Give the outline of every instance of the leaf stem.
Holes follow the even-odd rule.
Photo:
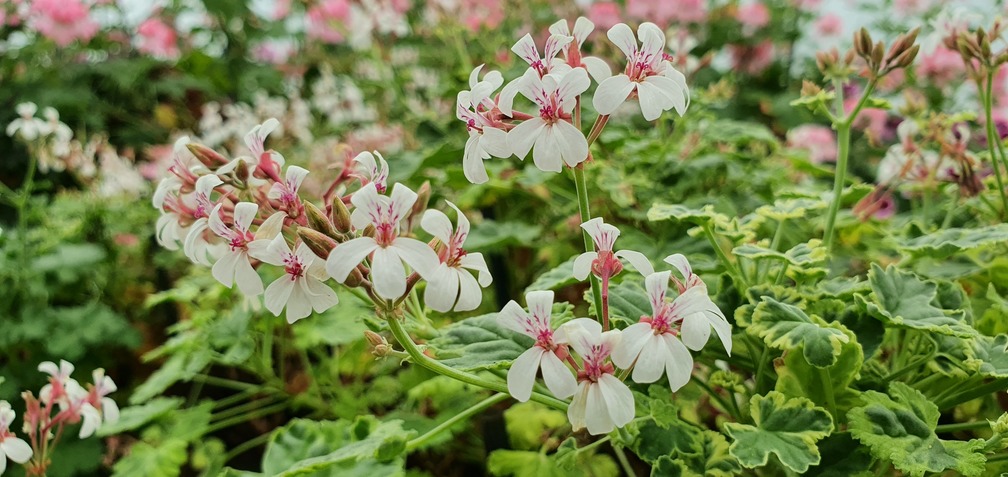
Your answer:
[[[406,445],[407,451],[415,450],[423,446],[439,434],[449,429],[456,424],[488,408],[511,397],[506,393],[496,393],[446,420],[422,435],[410,440]]]
[[[821,384],[823,387],[827,403],[827,409],[833,417],[835,423],[837,422],[839,417],[837,411],[832,381],[829,368],[817,368]]]
[[[939,410],[945,409],[992,393],[998,391],[1002,391],[1008,388],[1008,378],[1001,378],[975,388],[969,388],[965,391],[945,398],[937,402]]]
[[[740,284],[747,290],[749,286],[747,281],[733,262],[729,258],[717,241],[710,224],[708,223],[701,226],[716,255],[725,267],[727,272]]]
[[[1008,211],[1008,196],[1006,193],[995,148],[995,141],[1000,148],[1000,138],[997,134],[992,117],[992,87],[994,76],[994,70],[989,68],[986,77],[986,85],[982,89],[978,83],[978,89],[984,91],[983,100],[987,133],[987,142],[989,154],[1003,206],[1001,215],[1002,219]],[[1001,162],[1008,166],[1002,153]]]
[[[624,472],[627,477],[636,477],[636,473],[634,471],[621,446],[615,445],[612,448]]]
[[[974,422],[969,422],[946,424],[941,424],[936,426],[935,431],[937,433],[948,433],[968,430],[985,429],[990,428],[990,423],[987,421],[972,421]]]

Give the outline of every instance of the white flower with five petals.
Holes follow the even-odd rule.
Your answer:
[[[535,340],[534,345],[516,358],[508,372],[507,381],[509,393],[518,401],[525,402],[530,398],[536,376],[541,369],[547,388],[558,398],[565,398],[573,395],[578,385],[574,376],[564,363],[569,355],[565,335],[554,331],[550,322],[554,293],[550,291],[534,291],[526,295],[528,313],[513,300],[507,303],[496,319],[500,325],[528,336]]]
[[[585,428],[593,435],[605,434],[618,427],[623,427],[633,419],[635,412],[633,395],[628,387],[613,374],[615,370],[612,364],[606,360],[622,340],[620,330],[602,331],[602,327],[597,321],[586,318],[579,318],[564,324],[557,332],[564,334],[572,347],[581,357],[583,368],[578,374],[578,387],[568,408],[568,417],[574,431]]]
[[[618,259],[627,260],[637,271],[646,276],[654,272],[653,267],[650,262],[642,253],[630,250],[622,250],[613,252],[614,242],[620,236],[620,231],[615,226],[604,223],[602,218],[594,218],[584,222],[581,226],[592,238],[596,251],[582,253],[575,260],[573,266],[573,276],[579,280],[584,280],[590,274],[594,272],[597,276],[608,278],[617,274],[621,270],[615,270],[615,265],[611,260]]]
[[[642,113],[646,120],[652,121],[658,118],[662,112],[674,108],[681,117],[689,105],[689,96],[684,75],[672,66],[664,52],[666,41],[663,31],[653,23],[645,22],[638,27],[639,45],[630,28],[625,24],[621,23],[614,26],[608,31],[608,37],[627,57],[627,65],[624,72],[606,79],[600,83],[593,98],[593,104],[597,112],[602,115],[612,114],[633,92],[638,97]]]
[[[572,37],[573,39],[563,51],[567,62],[561,62],[557,58],[552,59],[554,68],[566,65],[585,68],[596,83],[612,76],[611,69],[605,61],[597,57],[591,56],[582,56],[580,49],[587,38],[595,29],[595,24],[583,16],[576,19],[573,30],[569,30],[568,21],[560,19],[549,27],[550,33],[564,37]]]
[[[190,226],[184,242],[183,249],[185,254],[192,262],[207,266],[210,266],[209,256],[213,250],[206,238],[204,233],[209,227],[209,215],[215,208],[216,202],[211,199],[212,191],[223,182],[216,174],[211,174],[200,177],[195,183],[195,207],[192,212],[195,222]]]
[[[378,192],[384,194],[387,187],[387,181],[389,170],[388,163],[378,151],[371,152],[367,151],[363,151],[353,158],[352,162],[356,164],[356,171],[354,175],[360,179],[363,185],[373,182]]]
[[[281,233],[273,239],[263,252],[253,256],[264,262],[283,267],[285,274],[270,284],[264,292],[265,307],[277,317],[286,306],[286,318],[289,324],[308,316],[314,311],[320,313],[339,303],[335,292],[322,282],[327,278],[323,262],[302,242],[293,253]]]
[[[505,114],[511,116],[513,100],[522,88],[527,80],[526,76],[530,72],[541,78],[552,72],[554,64],[553,60],[574,38],[570,36],[553,33],[547,40],[542,57],[539,53],[531,34],[527,34],[514,44],[511,50],[529,64],[529,69],[526,74],[511,81],[502,89],[499,100],[500,110]]]
[[[483,64],[473,70],[469,78],[470,90],[460,91],[457,96],[456,109],[457,118],[465,122],[469,137],[464,148],[463,159],[463,170],[467,179],[474,184],[485,183],[488,179],[483,161],[492,157],[507,157],[512,155],[507,143],[507,136],[499,120],[495,120],[490,116],[497,108],[496,103],[489,96],[502,85],[503,79],[499,72],[495,71],[488,72],[482,80],[477,79]]]
[[[590,81],[584,69],[575,68],[560,77],[550,74],[540,79],[533,69],[527,70],[521,91],[523,95],[534,102],[539,108],[538,115],[522,122],[508,132],[507,138],[513,153],[523,160],[532,149],[534,163],[541,170],[551,172],[560,172],[564,164],[573,167],[586,160],[588,155],[588,144],[584,134],[569,121],[571,112],[575,105],[575,98],[589,88]]]
[[[280,233],[285,215],[281,213],[274,214],[263,222],[254,234],[249,230],[258,210],[258,204],[247,202],[240,202],[234,206],[233,227],[228,227],[222,218],[222,204],[218,204],[210,215],[209,227],[213,232],[224,240],[228,249],[216,262],[212,268],[212,274],[220,283],[231,288],[235,283],[244,295],[255,296],[264,292],[261,278],[252,266],[250,257],[262,254],[270,242]]]
[[[681,283],[677,278],[671,277],[676,283],[680,293],[685,293],[688,289],[699,288],[703,290],[702,297],[708,302],[702,312],[688,315],[683,319],[680,336],[684,344],[689,348],[698,352],[708,341],[713,327],[727,353],[731,354],[732,347],[731,326],[724,315],[713,301],[709,298],[706,285],[698,275],[694,274],[688,260],[681,254],[674,254],[665,258],[665,262],[673,266],[683,275]]]
[[[0,475],[4,472],[6,468],[8,458],[16,463],[23,464],[29,461],[33,454],[31,446],[24,440],[15,436],[10,427],[16,416],[15,412],[7,401],[0,401]]]
[[[436,237],[444,246],[439,253],[441,263],[429,278],[424,294],[425,304],[435,311],[446,312],[454,307],[454,311],[471,311],[481,304],[482,292],[480,288],[489,286],[493,280],[482,253],[469,253],[462,247],[470,231],[470,223],[460,209],[448,201],[449,206],[457,212],[457,229],[453,230],[450,220],[444,213],[433,209],[426,211],[421,221],[421,227]],[[468,270],[476,271],[478,280]]]

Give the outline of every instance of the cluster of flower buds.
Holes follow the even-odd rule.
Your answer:
[[[41,388],[37,397],[28,390],[22,394],[26,407],[23,430],[29,441],[17,437],[11,429],[16,414],[7,401],[0,401],[0,474],[5,470],[8,458],[17,463],[25,465],[28,475],[44,475],[51,462],[52,451],[63,434],[65,425],[81,424],[78,436],[82,439],[91,436],[103,423],[115,423],[119,417],[118,405],[108,395],[116,391],[117,387],[111,378],[106,376],[103,369],[97,369],[92,372],[93,382],[84,387],[76,380],[71,377],[75,366],[62,359],[59,365],[49,361],[39,364],[38,370],[49,375],[49,382]]]
[[[1004,27],[1000,19],[996,19],[989,31],[981,27],[973,31],[961,31],[953,29],[943,40],[946,47],[954,51],[958,51],[962,58],[971,77],[975,79],[981,79],[986,71],[995,71],[1002,65],[1008,62],[1008,46],[996,51],[991,46],[998,44],[1004,32]]]
[[[869,73],[874,77],[881,77],[897,69],[904,68],[912,64],[919,51],[920,46],[915,44],[920,28],[916,28],[911,31],[900,35],[892,43],[888,51],[885,50],[885,45],[880,41],[873,43],[871,36],[865,27],[854,33],[854,48],[858,56],[864,60],[867,65]]]
[[[576,431],[585,427],[592,434],[602,434],[627,424],[634,417],[634,399],[629,389],[617,375],[616,368],[631,371],[630,376],[637,383],[653,383],[666,374],[671,388],[675,392],[688,382],[693,368],[693,360],[689,350],[700,350],[708,342],[713,328],[727,352],[731,352],[731,325],[709,297],[705,283],[696,275],[683,255],[675,253],[664,260],[680,274],[681,279],[668,271],[656,272],[644,254],[629,250],[613,251],[614,242],[619,235],[619,229],[596,218],[581,225],[593,238],[597,251],[583,254],[575,259],[573,271],[575,277],[583,280],[591,273],[602,281],[603,304],[607,303],[609,279],[623,271],[622,258],[644,276],[652,314],[623,329],[610,329],[605,304],[602,323],[588,318],[576,318],[555,328],[551,322],[553,291],[535,291],[526,295],[527,311],[514,301],[508,302],[497,317],[500,324],[535,340],[533,346],[514,361],[507,375],[508,390],[516,400],[529,400],[536,377],[540,370],[547,388],[560,399],[574,396],[567,415]],[[666,296],[671,283],[679,294],[671,300]]]

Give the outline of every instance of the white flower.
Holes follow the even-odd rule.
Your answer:
[[[551,74],[541,78],[531,69],[526,72],[521,90],[524,96],[536,103],[539,109],[538,115],[524,121],[509,131],[506,137],[513,153],[523,160],[534,147],[533,156],[535,165],[543,171],[560,172],[564,163],[572,168],[588,158],[588,144],[584,134],[567,120],[575,104],[575,98],[589,88],[590,81],[584,69],[576,68],[560,77]]]
[[[508,392],[518,401],[525,402],[530,398],[536,376],[540,369],[547,387],[557,398],[565,398],[571,396],[577,388],[577,383],[571,372],[563,362],[568,356],[565,338],[559,332],[554,333],[550,321],[554,295],[552,291],[534,291],[526,295],[528,314],[513,300],[506,304],[496,319],[500,325],[528,336],[535,340],[534,345],[514,360],[507,376]]]
[[[378,193],[384,194],[387,187],[387,181],[389,170],[388,163],[378,151],[371,152],[365,151],[355,156],[352,161],[357,164],[357,168],[360,172],[355,175],[361,179],[362,185],[374,182]]]
[[[564,324],[557,332],[565,334],[571,346],[582,358],[583,369],[578,373],[579,384],[568,409],[568,417],[574,431],[585,428],[593,435],[605,434],[618,427],[623,427],[633,419],[635,412],[633,395],[628,387],[613,375],[614,369],[613,364],[605,361],[621,341],[620,330],[611,330],[603,333],[601,325],[596,321],[586,318],[579,318]]]
[[[37,107],[34,103],[28,102],[17,104],[16,109],[19,117],[7,125],[6,132],[8,136],[13,136],[18,133],[21,138],[27,141],[32,141],[38,137],[48,134],[48,126],[43,120],[34,116],[37,111]]]
[[[111,378],[105,374],[104,369],[98,368],[93,371],[92,374],[94,385],[93,391],[95,400],[100,401],[102,422],[109,424],[114,423],[118,421],[120,413],[117,403],[112,399],[106,396],[118,390],[117,386]]]
[[[285,214],[276,213],[263,222],[254,235],[250,231],[250,227],[257,213],[258,205],[250,202],[240,202],[234,206],[233,227],[228,227],[223,221],[221,212],[222,204],[218,204],[210,215],[209,228],[217,235],[224,239],[228,249],[213,266],[212,274],[222,284],[230,288],[235,284],[246,296],[255,296],[264,292],[261,278],[251,265],[250,257],[263,253],[268,245],[281,231]]]
[[[497,108],[496,103],[489,97],[502,85],[503,79],[498,71],[489,71],[481,82],[477,77],[483,65],[479,65],[471,72],[469,82],[470,90],[458,92],[456,104],[456,117],[465,122],[469,136],[464,149],[463,160],[463,168],[466,178],[471,182],[476,184],[485,183],[488,179],[483,161],[492,157],[509,157],[511,153],[501,121],[491,116]]]
[[[468,235],[470,227],[469,221],[458,207],[448,201],[449,206],[457,212],[458,227],[453,231],[450,220],[444,213],[433,209],[426,211],[421,221],[421,227],[439,239],[445,247],[440,253],[441,263],[429,278],[424,294],[425,303],[434,311],[447,312],[454,307],[454,311],[471,311],[481,304],[482,294],[480,287],[488,287],[493,281],[482,253],[469,253],[462,247]],[[462,269],[469,269],[477,273],[478,280],[469,272]]]
[[[15,436],[10,427],[16,416],[15,412],[7,401],[0,401],[0,475],[4,472],[6,468],[8,458],[16,463],[23,464],[29,461],[33,454],[33,450],[27,442],[22,439]]]
[[[400,183],[394,185],[390,196],[379,195],[373,182],[353,194],[351,201],[355,208],[351,215],[352,226],[361,231],[370,223],[375,229],[374,237],[359,237],[337,245],[330,254],[326,263],[327,272],[341,284],[358,264],[373,253],[371,260],[371,281],[376,293],[385,299],[395,299],[405,295],[407,276],[403,261],[422,277],[429,278],[439,263],[437,255],[428,245],[418,240],[399,236],[399,223],[409,215],[418,195]]]
[[[68,410],[81,419],[81,427],[78,436],[82,439],[89,437],[99,428],[102,422],[102,417],[100,412],[90,401],[90,393],[86,390],[75,380],[71,380],[66,383],[66,399],[68,404],[64,407],[61,401],[61,407],[64,411]]]
[[[599,84],[593,99],[593,105],[599,114],[606,115],[613,113],[632,93],[636,92],[644,118],[649,121],[657,119],[663,111],[675,108],[679,115],[683,115],[689,103],[688,89],[683,75],[672,66],[663,51],[666,43],[665,36],[661,29],[652,23],[646,22],[637,27],[641,43],[640,47],[629,27],[622,23],[613,26],[608,32],[608,37],[627,57],[627,65],[624,73],[610,77]]]
[[[572,37],[573,39],[563,51],[567,62],[563,63],[557,59],[553,59],[553,69],[565,65],[585,68],[597,83],[613,75],[607,63],[599,58],[591,56],[582,56],[580,50],[588,35],[594,31],[595,25],[589,20],[583,16],[577,18],[572,32],[566,20],[559,20],[549,27],[550,33],[564,37]]]
[[[282,234],[278,234],[270,243],[262,253],[253,256],[267,263],[283,267],[285,274],[270,284],[265,290],[264,301],[266,308],[277,317],[286,305],[286,319],[290,324],[310,315],[314,311],[320,313],[339,303],[335,292],[323,283],[326,278],[324,265],[303,242],[299,244],[296,251],[292,252]]]
[[[544,50],[544,54],[541,57],[530,34],[527,34],[515,43],[511,50],[529,64],[530,68],[524,75],[511,81],[502,89],[499,100],[500,110],[508,116],[512,115],[512,104],[514,98],[522,88],[527,75],[530,71],[540,78],[552,72],[553,60],[574,38],[570,36],[553,33],[547,40]]]
[[[680,322],[687,316],[705,311],[711,304],[705,288],[694,287],[687,290],[670,303],[666,301],[665,296],[671,272],[665,271],[649,275],[645,282],[653,312],[651,316],[643,316],[641,321],[628,327],[623,330],[623,339],[613,352],[612,357],[614,363],[621,368],[626,369],[633,367],[632,379],[639,383],[650,383],[658,380],[663,373],[667,373],[671,390],[676,391],[688,382],[692,372],[693,360],[688,349],[678,338]]]
[[[273,151],[266,151],[264,145],[266,138],[281,125],[276,118],[270,118],[261,124],[254,127],[248,132],[244,138],[245,143],[253,155],[253,162],[249,165],[256,165],[263,160],[265,155],[269,152],[273,159],[277,161],[279,165],[283,165],[283,157],[277,153]]]
[[[59,365],[50,361],[44,361],[37,366],[38,371],[43,372],[50,375],[48,384],[44,385],[39,392],[39,400],[45,403],[50,403],[54,397],[60,400],[63,396],[68,382],[72,381],[71,376],[75,368],[73,364],[65,360],[60,360]]]
[[[681,294],[693,288],[699,288],[703,292],[695,299],[701,301],[706,300],[706,305],[701,312],[690,314],[684,318],[681,326],[680,337],[683,343],[692,350],[699,351],[708,341],[712,327],[718,336],[727,353],[730,355],[732,349],[731,326],[716,304],[709,298],[706,285],[698,275],[694,274],[688,260],[681,254],[674,254],[665,258],[665,262],[673,266],[682,274],[684,281],[680,281],[674,277]]]
[[[584,280],[590,273],[595,272],[601,279],[607,279],[619,273],[622,269],[622,265],[617,260],[621,258],[627,260],[637,271],[646,276],[654,272],[652,265],[646,257],[639,252],[628,250],[613,251],[614,242],[620,236],[620,231],[614,226],[604,223],[602,218],[594,218],[584,222],[581,226],[592,238],[596,251],[583,253],[576,258],[573,265],[573,276],[579,280]]]
[[[204,234],[208,227],[209,214],[214,210],[216,203],[210,199],[213,190],[224,182],[216,175],[211,174],[200,177],[196,182],[194,195],[195,201],[195,207],[192,211],[192,216],[197,220],[190,226],[183,245],[184,253],[192,262],[207,266],[211,266],[209,256],[212,250]]]
[[[292,165],[287,168],[283,182],[274,182],[267,195],[268,199],[280,201],[282,209],[287,211],[291,217],[297,217],[301,215],[303,211],[303,205],[298,196],[299,189],[304,179],[308,175],[309,171],[301,167]]]

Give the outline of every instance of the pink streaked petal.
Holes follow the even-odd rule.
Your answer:
[[[217,204],[209,215],[208,222],[208,227],[217,235],[227,240],[229,240],[236,235],[223,221],[221,217],[223,204]]]
[[[560,99],[562,109],[566,113],[570,113],[575,105],[575,97],[582,94],[590,87],[591,83],[586,70],[582,68],[575,68],[564,74],[555,87],[557,97]]]
[[[573,36],[556,34],[554,33],[548,38],[545,46],[543,59],[548,62],[550,60],[554,58],[569,44],[574,40]]]
[[[670,255],[664,259],[665,262],[671,265],[678,270],[683,277],[685,281],[689,281],[693,273],[691,266],[685,256],[679,253]]]
[[[234,224],[236,229],[242,232],[247,232],[252,224],[258,210],[258,206],[256,203],[246,202],[239,202],[234,209]],[[211,222],[213,219],[213,214],[211,214]]]
[[[607,33],[608,38],[612,42],[629,58],[637,49],[637,40],[629,26],[623,23],[618,23],[611,28]]]
[[[285,176],[285,182],[287,183],[288,187],[292,193],[296,193],[299,189],[305,177],[308,175],[309,171],[301,167],[292,165],[288,167]]]
[[[517,357],[513,362],[507,376],[507,384],[509,392],[515,399],[521,402],[525,402],[529,400],[535,380],[538,369],[545,350],[537,346],[534,346]]]
[[[577,43],[579,48],[581,47],[588,36],[594,31],[595,27],[594,23],[587,18],[582,16],[576,19],[574,26],[572,35]]]
[[[530,65],[534,64],[536,62],[541,60],[537,49],[531,35],[530,34],[526,34],[514,44],[511,50]]]
[[[660,58],[666,44],[664,32],[656,24],[649,22],[645,22],[640,25],[637,32],[641,43],[641,51],[648,54],[653,58],[657,57]]]
[[[542,291],[533,291],[526,294],[526,302],[531,316],[538,329],[551,329],[550,320],[554,298],[554,292],[549,290]]]
[[[400,183],[395,183],[390,194],[391,202],[392,216],[393,224],[405,218],[410,212],[417,198],[417,194],[406,186]]]
[[[653,313],[657,313],[662,306],[663,306],[671,273],[670,271],[652,273],[645,278],[645,287],[647,291],[652,308]]]
[[[338,282],[343,283],[351,271],[373,251],[378,247],[377,241],[370,237],[359,237],[337,245],[331,252],[326,261],[326,269],[330,276]]]
[[[446,201],[447,205],[456,211],[457,216],[456,223],[457,223],[456,232],[460,237],[463,242],[468,235],[470,230],[470,222],[461,210],[453,203],[449,201]]]
[[[510,300],[497,315],[496,321],[500,325],[506,328],[526,335],[534,339],[536,338],[534,331],[530,325],[531,321],[528,314],[516,301]]]

